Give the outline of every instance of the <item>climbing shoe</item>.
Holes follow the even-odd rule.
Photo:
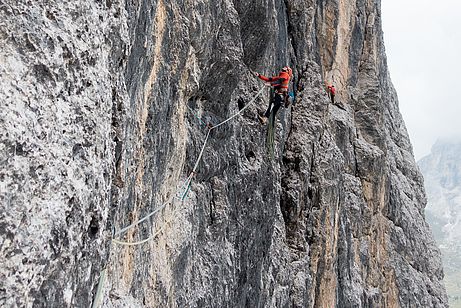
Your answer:
[[[346,108],[344,104],[340,102],[338,102],[338,101],[334,103],[335,106],[343,110],[346,110]]]
[[[291,100],[289,99],[288,98],[285,102],[285,106],[284,104],[285,108],[288,108],[291,104]]]

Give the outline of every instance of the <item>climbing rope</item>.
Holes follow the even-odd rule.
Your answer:
[[[164,208],[169,204],[176,198],[182,201],[184,200],[189,190],[192,179],[196,172],[205,150],[211,131],[228,122],[240,114],[256,101],[256,99],[260,96],[264,89],[264,86],[263,86],[250,102],[238,112],[233,115],[227,119],[214,126],[210,127],[205,124],[193,111],[189,106],[187,106],[192,112],[195,117],[199,119],[201,123],[208,127],[208,131],[203,144],[200,152],[195,163],[192,171],[182,186],[178,189],[176,193],[171,196],[167,201],[142,218],[136,221],[114,233],[114,237],[113,236],[112,242],[120,245],[130,246],[134,246],[143,244],[156,237],[163,229],[166,223],[162,225],[162,227],[147,238],[136,242],[126,242],[115,238],[118,235],[120,235],[126,232],[130,229],[136,226],[145,221]]]
[[[174,196],[160,206],[156,208],[151,212],[147,215],[139,220],[120,230],[114,233],[114,237],[118,235],[120,235],[124,233],[135,226],[143,222],[148,219],[156,213],[163,209],[169,202],[171,202],[174,197]]]
[[[104,287],[106,279],[106,273],[107,269],[104,269],[100,271],[100,275],[97,289],[94,301],[93,300],[92,308],[98,308],[100,307],[102,303]]]
[[[195,174],[191,172],[187,179],[185,181],[176,195],[176,199],[183,201],[184,201],[185,197],[186,197],[191,184],[192,179],[194,175]]]
[[[155,232],[152,234],[147,238],[146,239],[135,242],[130,242],[113,239],[112,242],[123,246],[135,246],[143,244],[149,241],[154,238],[159,234],[162,232],[166,225],[172,221],[178,211],[178,209],[175,209],[172,214],[170,218]]]

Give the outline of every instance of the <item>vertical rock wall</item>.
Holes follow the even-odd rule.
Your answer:
[[[91,294],[95,288],[100,270],[106,260],[108,235],[105,231],[111,200],[110,188],[113,182],[114,146],[112,139],[112,126],[111,111],[118,97],[125,94],[125,81],[119,69],[126,64],[118,63],[127,34],[123,21],[127,13],[123,5],[115,1],[72,1],[65,3],[51,1],[1,1],[0,6],[0,142],[0,246],[0,307],[88,307],[92,301]]]
[[[379,1],[258,0],[254,1],[140,1],[117,1],[34,4],[8,3],[0,7],[3,21],[0,39],[8,46],[0,52],[2,89],[1,128],[2,265],[1,278],[7,282],[0,290],[0,303],[12,306],[87,306],[96,298],[108,307],[446,307],[440,258],[423,215],[425,200],[422,178],[418,172],[387,70],[382,35]],[[255,115],[266,107],[269,89],[236,119],[212,131],[185,202],[174,201],[143,223],[123,234],[122,240],[132,242],[153,237],[141,246],[123,246],[110,242],[113,232],[139,219],[173,197],[194,166],[207,132],[197,117],[215,124],[227,118],[253,99],[262,84],[250,71],[271,75],[286,64],[295,70],[291,87],[296,95],[296,104],[279,112],[276,127],[275,159],[271,160],[266,149],[266,127],[259,124]],[[329,104],[323,83],[334,82],[338,90],[338,105]],[[107,278],[101,282],[102,297],[96,297],[97,280],[103,267]]]

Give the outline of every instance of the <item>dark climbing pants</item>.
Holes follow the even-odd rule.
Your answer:
[[[330,96],[332,104],[334,104],[334,102],[335,94],[330,93]]]
[[[265,113],[265,117],[269,118],[272,110],[273,112],[273,120],[275,120],[275,117],[277,112],[282,105],[285,99],[285,98],[284,94],[279,93],[275,93],[274,96],[274,98],[270,100],[268,108]]]

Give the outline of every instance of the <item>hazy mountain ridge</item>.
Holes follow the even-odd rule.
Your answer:
[[[436,238],[442,244],[450,246],[461,244],[461,143],[448,143],[439,141],[432,148],[431,154],[421,159],[418,163],[425,179],[425,187],[427,195],[428,203],[426,211],[438,219],[438,222],[442,224],[441,231],[443,234],[443,238]]]
[[[451,307],[461,307],[461,141],[451,140],[439,140],[433,146],[430,154],[418,161],[421,171],[424,175],[427,198],[426,217],[433,231],[434,236],[442,252],[442,256],[445,272],[445,280],[450,300]]]

